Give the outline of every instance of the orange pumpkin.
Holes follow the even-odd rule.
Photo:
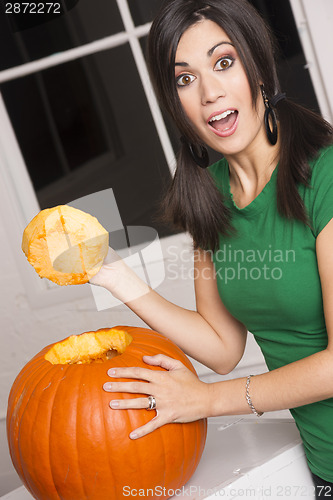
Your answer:
[[[129,366],[140,366],[159,369],[145,364],[141,359],[144,354],[152,355],[162,353],[180,360],[195,373],[194,368],[181,350],[168,339],[149,329],[122,326],[111,329],[103,329],[71,337],[59,343],[45,348],[24,367],[14,382],[9,397],[7,417],[7,429],[8,441],[13,464],[26,487],[37,500],[119,500],[125,496],[139,496],[140,492],[151,498],[167,498],[190,479],[200,460],[206,439],[207,421],[203,420],[184,424],[168,424],[137,440],[130,440],[129,433],[134,429],[143,425],[156,415],[154,411],[140,410],[112,410],[109,406],[111,395],[102,389],[102,384],[108,380],[107,371],[110,367]],[[112,395],[112,399],[143,397],[139,395],[121,393]]]
[[[22,248],[28,260],[40,277],[48,279],[60,285],[71,285],[85,283],[98,272],[108,251],[109,234],[95,217],[80,210],[66,205],[60,205],[55,207],[43,210],[36,215],[24,230],[22,242]]]

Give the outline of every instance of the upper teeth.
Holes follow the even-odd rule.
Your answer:
[[[233,110],[228,110],[218,115],[213,116],[209,121],[211,122],[223,119],[227,117],[230,114],[236,112]]]

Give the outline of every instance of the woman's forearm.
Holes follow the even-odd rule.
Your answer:
[[[266,412],[287,409],[313,403],[322,400],[333,397],[333,353],[326,349],[308,357],[271,371],[251,378],[249,391],[253,405],[258,412]],[[236,379],[209,384],[207,388],[210,392],[209,401],[208,416],[230,415],[252,413],[245,397],[246,378]]]

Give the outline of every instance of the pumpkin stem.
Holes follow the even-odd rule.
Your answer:
[[[44,358],[52,364],[85,364],[95,362],[102,362],[124,353],[128,345],[132,342],[133,338],[125,330],[119,330],[115,328],[109,329],[101,329],[94,332],[88,332],[78,335],[73,335],[64,340],[53,345],[49,351],[45,354]]]

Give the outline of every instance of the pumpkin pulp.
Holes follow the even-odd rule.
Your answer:
[[[53,345],[49,351],[45,354],[44,358],[52,364],[86,364],[106,361],[124,353],[127,347],[133,340],[132,336],[123,330],[112,328],[110,329],[102,329],[92,332],[88,332],[78,335],[73,335],[64,340]]]
[[[62,229],[66,239],[68,246],[68,248],[70,248],[74,245],[71,244],[70,236],[70,232],[67,230],[66,226],[66,222],[64,216],[62,215],[61,208],[60,206],[57,207],[59,214],[59,218],[61,223]],[[89,269],[86,269],[86,266],[83,254],[82,243],[78,243],[78,246],[81,266],[82,268],[82,272],[85,274],[89,273]]]

